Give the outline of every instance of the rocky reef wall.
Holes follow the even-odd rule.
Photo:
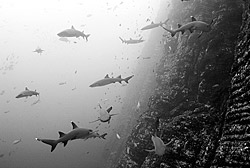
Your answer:
[[[148,108],[141,116],[126,144],[126,148],[116,167],[118,168],[131,167],[135,168],[184,167],[235,167],[237,165],[244,166],[249,165],[249,139],[250,135],[249,120],[249,58],[248,54],[249,48],[249,2],[230,0],[195,0],[185,3],[179,1],[173,0],[171,4],[171,10],[167,27],[171,27],[176,28],[178,22],[184,24],[191,21],[190,15],[197,19],[209,23],[213,20],[213,27],[211,31],[204,34],[200,37],[198,32],[191,33],[187,31],[183,34],[177,33],[173,38],[169,33],[165,32],[166,37],[163,38],[164,46],[164,56],[161,60],[155,74],[157,83],[154,94],[150,98],[148,104]],[[151,136],[155,134],[160,137],[166,143],[173,141],[167,146],[164,156],[159,156],[144,150],[154,148]]]

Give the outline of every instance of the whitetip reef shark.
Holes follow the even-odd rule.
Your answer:
[[[100,111],[100,115],[97,120],[95,120],[91,122],[88,123],[92,123],[98,121],[104,122],[108,122],[109,125],[112,116],[116,115],[118,114],[110,114],[111,109],[112,111],[112,106],[107,109],[108,110],[102,109],[102,108],[100,104],[99,103]]]
[[[104,79],[99,80],[96,82],[95,82],[88,87],[97,87],[104,86],[109,84],[118,82],[121,83],[123,81],[125,81],[127,84],[128,82],[134,75],[128,77],[123,79],[122,79],[120,74],[118,77],[114,78],[112,77],[111,79],[108,75],[108,73],[104,78]]]
[[[81,32],[81,31],[75,29],[73,25],[71,28],[72,29],[68,29],[64,30],[56,35],[60,36],[58,37],[75,37],[77,38],[81,36],[82,37],[86,39],[87,42],[88,40],[88,36],[89,38],[90,34],[84,34],[84,31]]]
[[[204,32],[208,32],[212,30],[211,26],[213,22],[213,19],[210,24],[208,24],[202,21],[198,21],[192,16],[191,15],[192,21],[188,23],[187,23],[184,25],[178,24],[178,28],[174,30],[171,30],[166,28],[162,26],[161,27],[167,31],[170,32],[172,37],[178,32],[182,32],[182,35],[185,31],[189,30],[191,32],[189,33],[193,33],[194,30],[202,31],[201,32],[198,37],[199,38],[203,33]]]
[[[39,47],[38,47],[32,52],[36,52],[40,54],[41,55],[44,50],[43,50]]]
[[[58,143],[63,143],[65,148],[69,140],[84,139],[88,138],[93,132],[91,129],[81,128],[79,128],[72,120],[71,122],[73,129],[73,130],[66,134],[60,131],[59,132],[59,139],[55,140],[50,139],[46,139],[34,138],[38,141],[40,141],[51,146],[51,152],[53,152],[56,147]]]
[[[21,92],[21,93],[16,96],[16,98],[20,98],[24,97],[28,98],[30,96],[34,96],[32,95],[38,96],[39,94],[36,90],[34,91],[30,90],[26,87],[25,86],[25,90]]]
[[[142,41],[142,37],[138,39],[134,39],[130,38],[129,40],[122,39],[120,36],[119,39],[123,42],[121,43],[130,44],[135,44],[140,43],[145,41],[143,39]]]
[[[145,30],[152,29],[157,27],[162,26],[162,25],[167,23],[169,19],[165,20],[164,22],[154,23],[152,20],[151,24],[148,25],[142,28],[141,29],[141,30]]]
[[[165,144],[164,143],[161,139],[162,138],[157,137],[156,133],[155,135],[152,135],[151,140],[152,140],[154,145],[154,149],[148,150],[146,148],[146,151],[151,152],[156,152],[154,153],[160,156],[164,155],[165,154],[165,150],[167,146],[168,145],[173,141],[172,139],[169,143]]]

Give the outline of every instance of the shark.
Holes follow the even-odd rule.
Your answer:
[[[88,36],[89,38],[90,34],[84,34],[84,31],[81,32],[81,31],[75,29],[73,25],[72,25],[71,29],[68,29],[64,30],[56,35],[60,36],[58,37],[75,37],[77,38],[81,36],[82,37],[86,39],[87,42],[88,40]]]
[[[84,128],[79,128],[72,120],[71,122],[73,129],[73,130],[67,133],[66,134],[60,131],[59,132],[59,138],[56,140],[48,139],[34,138],[38,141],[40,141],[51,146],[51,152],[53,152],[56,147],[58,143],[63,143],[65,148],[66,144],[67,146],[68,141],[72,140],[81,139],[85,139],[93,133],[93,130]]]
[[[90,85],[89,87],[97,87],[104,86],[109,84],[118,82],[121,83],[123,81],[125,81],[127,84],[128,82],[134,75],[132,75],[126,78],[122,79],[120,74],[118,77],[114,78],[112,77],[111,79],[108,74],[104,77],[104,79],[99,80]]]
[[[130,38],[129,40],[122,39],[120,36],[119,39],[123,42],[121,43],[130,44],[135,44],[140,43],[145,41],[143,39],[142,41],[142,37],[138,39],[134,39]]]
[[[111,109],[112,111],[112,106],[110,107],[106,110],[102,108],[100,104],[99,103],[100,111],[100,115],[97,120],[95,120],[88,123],[92,123],[98,121],[104,122],[108,122],[109,125],[112,116],[116,115],[118,114],[110,114]]]
[[[43,50],[39,47],[38,47],[32,52],[36,52],[41,55],[44,50]]]
[[[202,21],[197,21],[192,15],[191,17],[192,21],[188,23],[187,23],[184,25],[178,24],[178,28],[174,30],[171,30],[166,28],[162,26],[161,27],[167,31],[170,32],[172,37],[178,32],[182,32],[182,35],[185,31],[189,30],[191,32],[189,33],[193,33],[194,30],[202,31],[201,32],[198,37],[199,38],[203,33],[204,32],[208,32],[212,30],[212,27],[211,26],[213,22],[213,19],[210,24],[206,23]]]
[[[148,150],[147,148],[146,151],[151,152],[156,152],[154,153],[160,156],[161,156],[165,154],[165,150],[167,146],[168,145],[173,141],[172,139],[169,143],[165,144],[164,143],[161,138],[157,137],[156,133],[155,135],[152,135],[151,140],[152,140],[154,145],[154,149]]]
[[[140,29],[142,30],[146,30],[155,28],[163,25],[163,24],[167,24],[167,23],[169,19],[166,19],[164,22],[154,23],[152,20],[151,24],[148,25]]]
[[[28,98],[30,96],[34,96],[32,95],[38,96],[39,94],[36,90],[34,91],[30,90],[26,87],[25,86],[25,90],[21,92],[21,93],[16,96],[16,98],[20,98],[24,97]]]
[[[99,137],[97,138],[107,139],[104,137],[108,134],[106,133],[105,133],[101,135],[96,132],[93,132],[91,133],[86,137],[83,139],[86,140],[92,138],[96,138]]]

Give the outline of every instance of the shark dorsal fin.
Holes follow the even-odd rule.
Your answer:
[[[73,25],[72,24],[71,29],[75,29]]]
[[[132,40],[132,38],[129,39]]]
[[[181,24],[177,24],[178,26],[179,29],[182,25]]]
[[[117,78],[121,79],[121,75],[120,75],[115,78]]]
[[[25,89],[25,90],[29,90],[26,86]]]
[[[71,122],[73,129],[79,128],[78,127],[72,120]]]
[[[59,134],[59,138],[60,138],[62,137],[66,134],[60,131],[58,132]]]
[[[112,111],[112,106],[108,108],[107,111],[109,113],[110,113],[111,109]]]
[[[108,74],[103,78],[110,78]]]
[[[192,16],[191,17],[192,21],[196,21],[196,18]]]
[[[152,24],[154,24],[153,20],[151,23]]]
[[[143,37],[142,37],[138,40],[142,40]]]

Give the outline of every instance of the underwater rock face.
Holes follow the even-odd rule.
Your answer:
[[[186,23],[191,21],[190,15],[209,24],[213,18],[213,30],[204,34],[198,39],[199,33],[195,32],[191,34],[188,30],[185,34],[177,33],[174,37],[170,37],[166,40],[165,47],[165,56],[162,58],[156,71],[156,80],[158,84],[148,103],[148,110],[143,113],[127,141],[125,149],[122,156],[117,164],[111,167],[123,168],[128,167],[138,168],[181,167],[231,167],[249,165],[250,146],[249,109],[249,76],[249,56],[247,55],[249,46],[249,17],[249,11],[244,14],[242,23],[243,1],[227,0],[211,0],[207,1],[195,0],[184,5],[181,1],[174,0],[171,4],[172,8],[169,17],[169,22],[173,24],[166,26],[176,28],[178,23]],[[168,145],[164,155],[160,156],[145,151],[145,150],[154,148],[150,136],[156,133],[165,143],[174,141]],[[249,3],[246,2],[245,10],[249,10]],[[241,27],[242,24],[246,25]]]
[[[216,159],[214,162],[215,167],[223,166],[232,167],[245,167],[250,166],[250,115],[250,61],[249,56],[250,36],[249,32],[250,24],[250,5],[249,1],[245,1],[243,19],[241,30],[239,34],[238,41],[235,52],[235,58],[234,63],[232,69],[232,78],[231,83],[230,96],[226,113],[225,119],[225,123],[221,140],[218,148],[216,152]]]

